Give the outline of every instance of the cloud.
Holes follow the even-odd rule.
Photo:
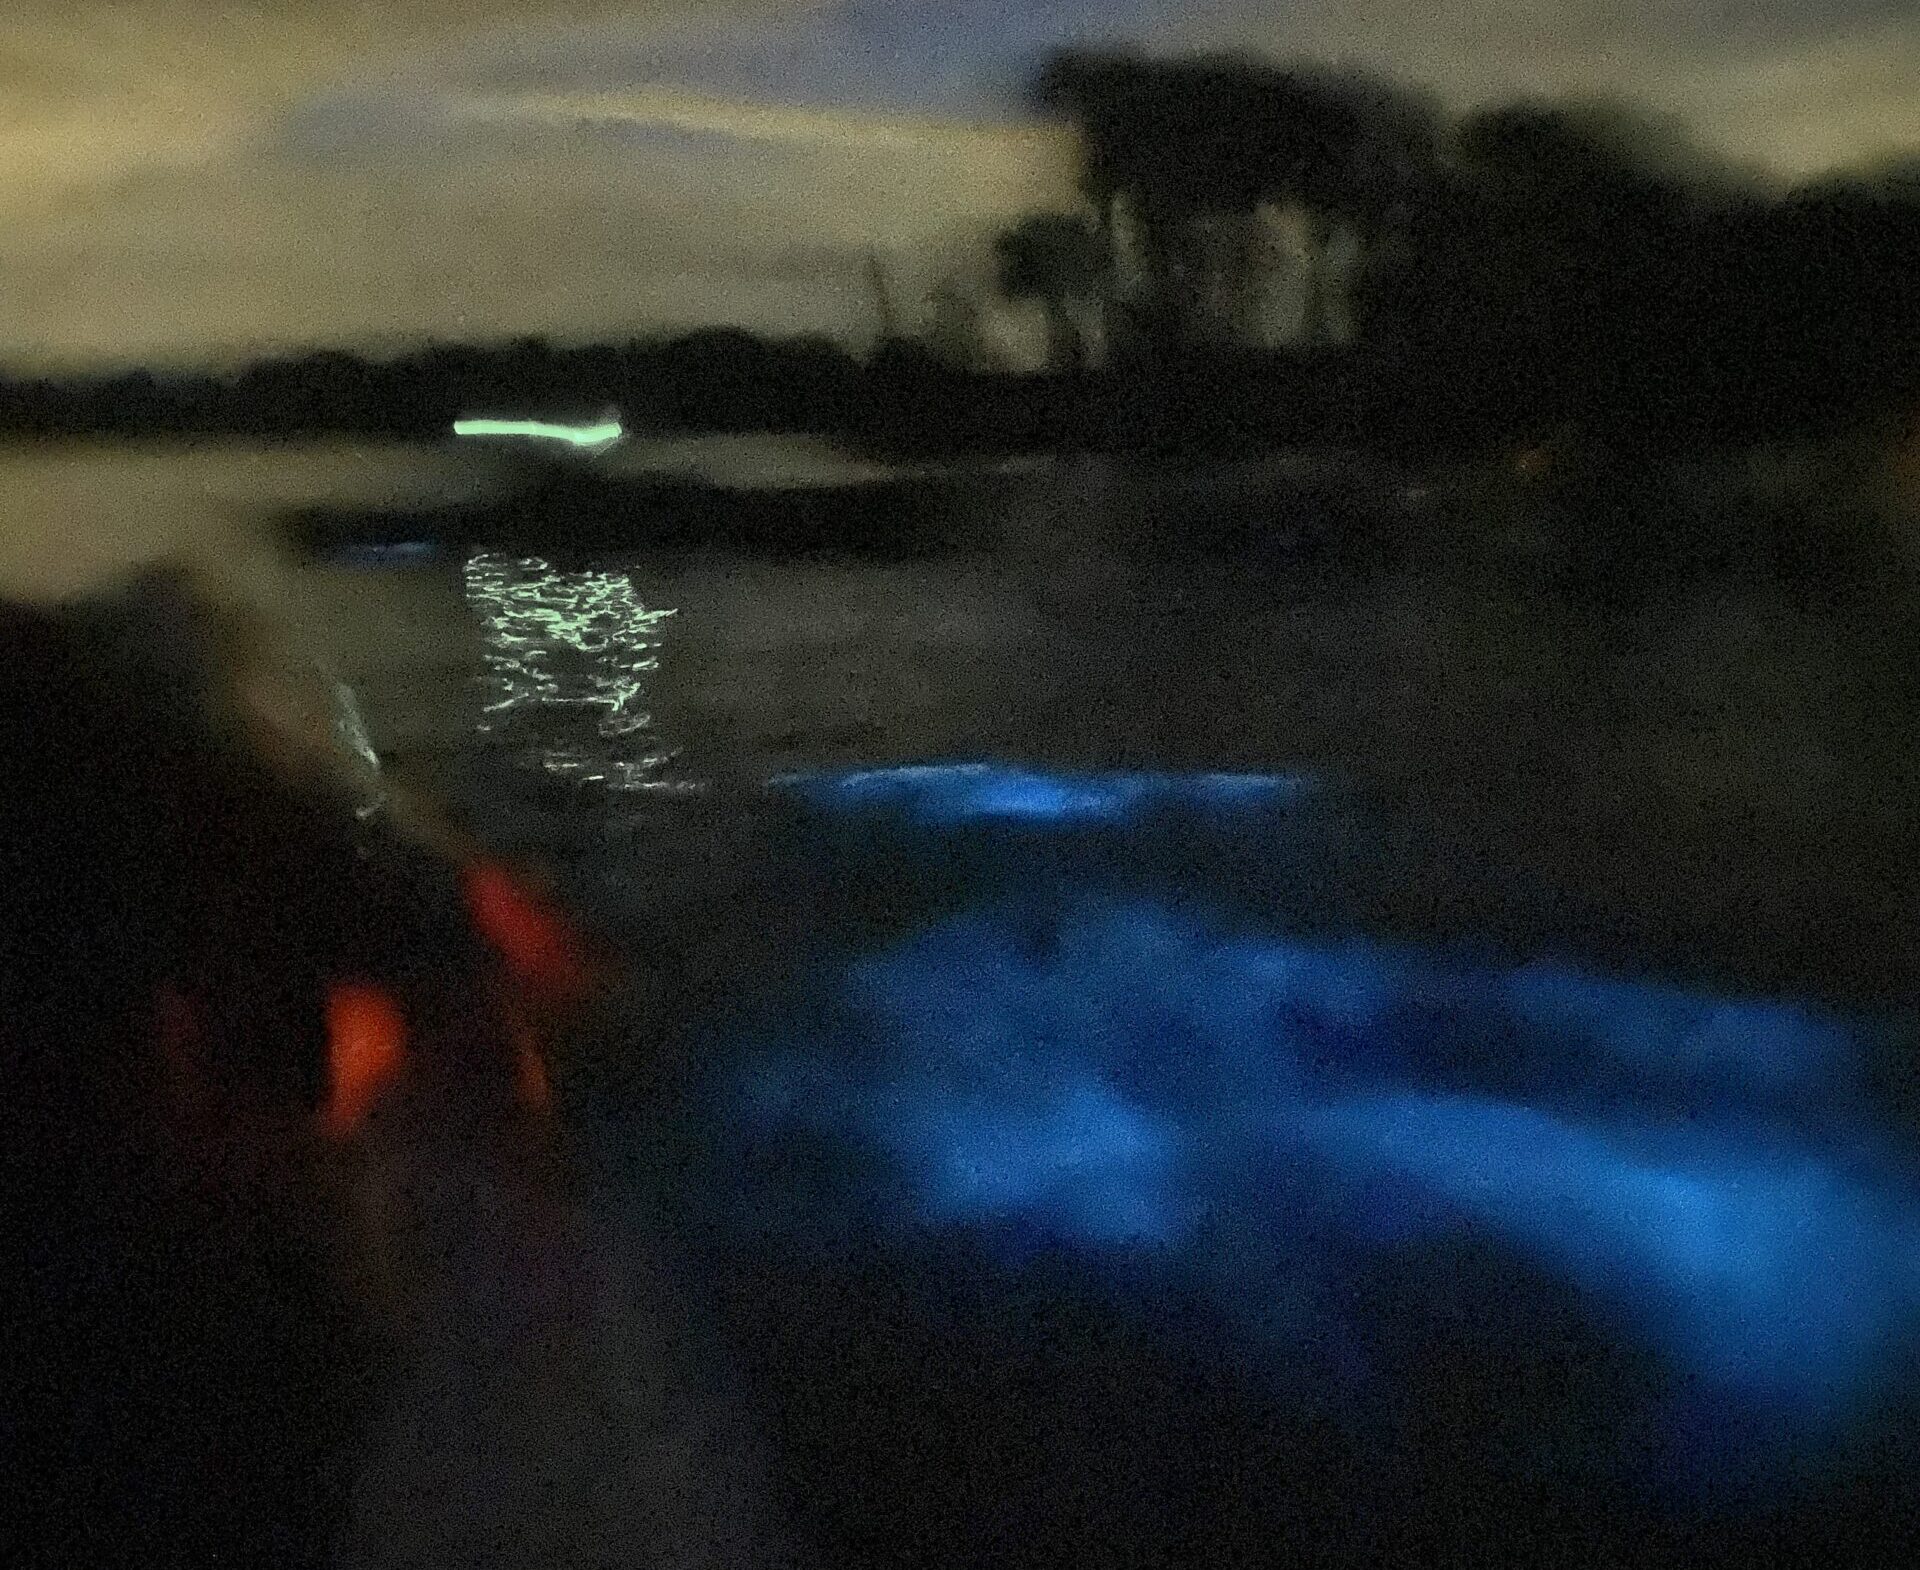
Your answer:
[[[34,195],[0,230],[0,336],[15,364],[239,353],[276,344],[458,335],[620,336],[709,320],[858,334],[871,330],[872,305],[861,266],[868,246],[911,253],[1045,200],[1048,167],[1064,182],[1064,151],[1036,160],[1018,136],[875,119],[833,108],[781,110],[678,89],[594,104],[527,99],[502,111],[475,91],[485,61],[538,53],[543,40],[581,38],[590,7],[528,7],[511,27],[495,3],[454,27],[451,6],[422,23],[296,29],[270,59],[251,35],[245,53],[257,67],[244,92],[215,90],[235,62],[214,60],[196,75],[206,110],[177,124],[190,85],[168,77],[168,105],[129,131],[108,105],[131,102],[165,57],[227,36],[208,20],[149,34],[138,30],[85,102],[18,121],[13,147],[0,133],[0,170],[9,156]],[[642,40],[656,20],[691,38],[685,11],[663,7],[601,23],[598,35]],[[89,135],[58,145],[69,118]]]
[[[931,146],[956,158],[989,157],[1001,151],[1038,159],[1068,151],[1071,140],[1057,127],[1034,124],[971,124],[913,114],[798,104],[762,103],[660,86],[602,92],[513,95],[468,100],[457,107],[461,118],[505,123],[618,124],[702,134],[713,138],[798,145],[844,145],[864,151],[907,150]]]
[[[1151,50],[1240,49],[1267,56],[1312,58],[1388,72],[1431,88],[1457,107],[1529,94],[1622,97],[1679,119],[1709,151],[1795,177],[1920,142],[1920,102],[1906,88],[1920,54],[1920,16],[1906,0],[1725,0],[1713,6],[1560,0],[1441,0],[1415,8],[1360,4],[1360,0],[1294,0],[1282,16],[1246,0],[1101,0],[835,0],[831,3],[579,25],[539,37],[492,35],[447,64],[446,80],[497,107],[520,100],[529,114],[549,114],[570,99],[666,116],[733,103],[735,133],[749,136],[782,122],[791,136],[807,135],[802,106],[846,117],[815,122],[821,136],[848,135],[853,120],[872,116],[875,137],[905,116],[926,124],[1017,120],[1022,86],[1044,55],[1065,44],[1131,40]]]
[[[1803,178],[1840,166],[1872,163],[1920,145],[1920,97],[1912,89],[1920,73],[1920,16],[1872,31],[1828,40],[1811,49],[1766,52],[1721,71],[1704,64],[1675,86],[1675,96],[1691,99],[1701,120],[1712,125],[1725,145],[1741,147],[1786,175]]]
[[[34,224],[0,231],[0,338],[37,349],[40,361],[234,353],[285,343],[382,341],[427,335],[497,337],[526,332],[623,338],[659,328],[726,320],[761,329],[870,333],[873,308],[862,266],[870,245],[908,255],[1021,210],[1041,196],[1018,145],[952,148],[937,138],[700,136],[566,115],[441,126],[415,121],[406,140],[324,158],[233,158],[124,176],[105,202],[74,203]]]
[[[1556,0],[1436,0],[1404,10],[1350,0],[1295,0],[1283,16],[1244,0],[1177,6],[1169,0],[725,0],[433,0],[385,8],[357,0],[131,0],[96,8],[20,0],[0,23],[0,342],[14,361],[139,357],[436,333],[623,334],[705,319],[860,333],[872,325],[858,260],[868,245],[927,258],[1069,188],[1059,139],[1011,129],[1025,72],[1056,45],[1131,36],[1156,49],[1232,47],[1361,63],[1424,81],[1458,104],[1529,92],[1625,93],[1680,116],[1706,141],[1794,176],[1920,143],[1920,18],[1904,0],[1730,0],[1713,8]]]

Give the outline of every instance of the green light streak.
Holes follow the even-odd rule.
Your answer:
[[[455,436],[466,437],[494,436],[553,440],[581,448],[605,447],[617,441],[623,436],[622,426],[615,420],[587,426],[574,426],[529,420],[477,418],[456,420],[453,427]]]

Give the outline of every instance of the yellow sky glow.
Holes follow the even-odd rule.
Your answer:
[[[981,123],[869,111],[752,103],[660,87],[616,92],[480,97],[460,101],[456,113],[484,120],[562,123],[614,122],[714,135],[743,140],[904,148],[938,147],[962,158],[979,149],[1028,152],[1040,157],[1070,153],[1073,139],[1062,128],[1042,123]]]

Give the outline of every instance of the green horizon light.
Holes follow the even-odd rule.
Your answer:
[[[454,435],[462,437],[494,436],[554,440],[576,447],[587,448],[609,445],[622,437],[623,431],[618,421],[608,421],[586,426],[575,426],[532,420],[478,418],[456,420],[453,425]]]

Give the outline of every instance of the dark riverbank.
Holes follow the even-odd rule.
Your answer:
[[[866,358],[821,340],[763,340],[721,329],[672,340],[568,347],[531,340],[496,346],[431,345],[387,361],[328,351],[259,363],[232,373],[140,372],[0,382],[0,440],[26,443],[71,438],[421,441],[442,438],[460,416],[617,407],[629,432],[648,434],[805,433],[897,461],[1072,451],[1171,459],[1244,455],[1303,445],[1336,445],[1455,461],[1513,452],[1565,428],[1581,428],[1630,454],[1671,457],[1764,441],[1817,439],[1902,418],[1920,396],[1920,381],[1872,330],[1861,339],[1877,356],[1871,376],[1853,339],[1750,347],[1731,365],[1704,350],[1595,369],[1357,344],[1260,350],[1195,348],[1078,371],[983,370],[952,365],[911,342],[888,342]]]

